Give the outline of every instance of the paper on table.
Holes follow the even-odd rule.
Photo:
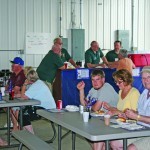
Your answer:
[[[121,127],[126,129],[129,130],[137,130],[145,128],[143,127],[145,126],[138,125],[135,123],[131,124],[121,125]]]
[[[65,112],[65,110],[61,109],[48,109],[49,112],[55,112],[53,113],[58,112]]]
[[[122,126],[120,125],[116,124],[118,125],[110,125],[110,127],[116,128],[120,128]]]

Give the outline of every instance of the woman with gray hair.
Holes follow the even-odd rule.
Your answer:
[[[132,75],[132,69],[136,68],[135,67],[135,66],[131,59],[128,58],[128,55],[127,50],[123,49],[121,49],[118,55],[119,61],[114,62],[109,65],[110,68],[116,68],[118,70],[125,69],[128,70]]]
[[[33,99],[38,100],[42,103],[41,104],[36,106],[36,109],[51,109],[56,108],[56,105],[53,97],[50,90],[46,84],[41,80],[40,80],[36,71],[32,69],[28,71],[26,75],[27,80],[25,81],[24,86],[27,86],[29,82],[30,84],[32,81],[32,83],[29,88],[25,91],[25,93],[20,96],[24,99]],[[29,118],[29,120],[25,119],[23,119],[23,125],[25,129],[33,133],[34,133],[32,127],[30,120]]]
[[[45,108],[45,109],[49,109],[56,108],[56,105],[53,97],[51,93],[51,92],[48,87],[43,81],[39,79],[37,72],[35,70],[31,70],[27,73],[27,77],[28,81],[32,82],[32,84],[26,92],[25,90],[24,96],[23,94],[22,98],[27,99],[35,99],[40,101],[42,103],[38,106]],[[27,85],[25,81],[24,86]]]

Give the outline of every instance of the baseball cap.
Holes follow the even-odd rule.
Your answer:
[[[22,58],[18,57],[15,57],[13,61],[10,61],[11,63],[16,64],[23,66],[24,64],[24,60],[23,62]]]
[[[150,74],[150,66],[144,66],[142,69],[141,73],[145,72],[149,72]]]

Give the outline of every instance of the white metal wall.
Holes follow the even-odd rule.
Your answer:
[[[138,47],[138,49],[142,51],[146,51],[150,50],[150,31],[149,29],[150,25],[150,21],[149,17],[150,13],[150,0],[0,0],[0,70],[6,68],[10,68],[9,60],[13,59],[16,56],[21,56],[25,61],[26,65],[31,65],[37,67],[44,56],[45,55],[30,55],[20,54],[19,51],[12,51],[17,50],[24,49],[25,45],[25,36],[26,32],[37,32],[50,33],[52,38],[51,43],[52,45],[52,40],[57,36],[61,34],[64,38],[68,36],[68,29],[73,28],[81,28],[81,27],[85,29],[85,48],[88,48],[92,40],[97,40],[100,44],[101,48],[106,49],[113,49],[113,43],[116,38],[115,30],[130,30],[130,41],[132,41],[131,36],[133,31],[133,45],[130,42],[130,46]],[[133,29],[132,31],[132,12],[133,14]],[[82,13],[80,13],[80,2],[81,6]],[[1,51],[3,50],[12,50],[10,51]],[[61,15],[61,21],[59,20]]]

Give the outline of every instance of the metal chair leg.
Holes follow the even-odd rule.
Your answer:
[[[51,143],[55,140],[56,136],[56,131],[54,123],[51,121],[50,122],[54,133],[52,138],[49,140],[45,142],[50,143]]]
[[[21,142],[18,149],[18,150],[22,150],[22,148],[23,144]]]
[[[62,139],[66,137],[71,131],[70,130],[66,132],[61,138]]]

